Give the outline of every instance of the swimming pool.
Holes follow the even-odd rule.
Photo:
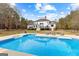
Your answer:
[[[20,52],[27,53],[38,56],[79,56],[79,40],[74,39],[70,40],[72,39],[63,38],[49,37],[45,37],[37,36],[33,34],[30,34],[26,35],[22,36],[24,37],[13,38],[7,39],[9,40],[0,41],[0,47],[3,48],[4,48],[16,51]]]

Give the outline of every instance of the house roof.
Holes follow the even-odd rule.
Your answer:
[[[37,19],[39,20],[35,20],[38,21],[51,21],[47,19]]]

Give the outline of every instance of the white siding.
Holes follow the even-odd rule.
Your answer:
[[[39,22],[34,22],[34,24],[32,25],[28,25],[28,28],[31,28],[29,27],[34,28],[40,28],[38,27],[43,28],[47,28],[45,27],[51,28],[53,26],[50,26],[56,24],[53,22],[49,23],[49,21],[37,21]]]
[[[45,26],[46,26],[50,23],[47,21],[39,21],[41,22],[36,22],[34,23],[41,26],[42,23],[44,27]]]

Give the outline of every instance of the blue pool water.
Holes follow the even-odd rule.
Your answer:
[[[72,40],[68,39],[64,38],[66,39],[62,38],[60,39],[53,37],[41,37],[30,34],[28,35],[26,35],[22,37],[16,38],[12,38],[4,41],[0,41],[0,47],[12,50],[16,51],[30,54],[40,56],[79,56],[79,40],[74,39]]]

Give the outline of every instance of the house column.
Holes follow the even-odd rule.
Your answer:
[[[54,24],[52,28],[51,26],[51,31],[54,31],[55,27],[56,29],[56,24]]]
[[[36,30],[36,31],[40,31],[40,28],[38,24]]]

